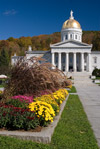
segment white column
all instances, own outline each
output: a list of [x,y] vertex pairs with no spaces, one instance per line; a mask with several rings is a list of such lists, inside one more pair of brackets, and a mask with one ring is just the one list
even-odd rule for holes
[[69,53],[66,53],[66,57],[65,64],[65,71],[68,72],[69,70]]
[[84,69],[84,53],[81,53],[81,70],[83,73]]
[[70,40],[70,34],[68,32],[68,40]]
[[58,53],[58,69],[62,70],[61,69],[61,53]]
[[87,52],[86,59],[86,71],[88,71],[88,54]]
[[[54,59],[55,56],[53,52],[52,54],[52,65],[56,66],[55,65],[55,57]],[[53,66],[52,68],[54,68]]]
[[73,62],[73,66],[74,72],[75,72],[77,68],[76,65],[76,53],[73,53],[73,58],[74,58]]
[[91,72],[91,55],[92,54],[88,53],[87,60],[87,71]]

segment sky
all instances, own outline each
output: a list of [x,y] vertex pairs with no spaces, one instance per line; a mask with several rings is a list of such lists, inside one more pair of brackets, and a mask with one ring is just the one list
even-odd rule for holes
[[71,9],[74,13],[73,12],[74,19],[78,21],[80,24],[83,30],[88,31],[86,30],[95,31],[100,31],[100,0],[0,0],[0,40],[4,40],[9,38],[10,37],[18,38],[23,36],[27,37],[28,36],[36,36],[42,34],[51,34],[55,32],[60,32],[63,24],[70,16],[70,13]]

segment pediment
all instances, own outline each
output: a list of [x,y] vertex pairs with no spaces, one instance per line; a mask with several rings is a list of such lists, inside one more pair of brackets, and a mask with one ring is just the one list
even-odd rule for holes
[[61,42],[51,45],[51,47],[88,47],[93,46],[82,42],[72,41],[74,40],[70,40],[68,41]]

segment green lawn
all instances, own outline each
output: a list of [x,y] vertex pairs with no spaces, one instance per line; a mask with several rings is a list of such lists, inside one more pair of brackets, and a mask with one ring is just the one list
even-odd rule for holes
[[66,104],[62,114],[59,122],[57,126],[53,135],[51,143],[47,145],[36,143],[35,143],[31,141],[23,141],[18,139],[7,137],[3,137],[5,136],[0,137],[0,149],[38,149],[99,149],[98,147],[90,125],[87,119],[87,117],[84,111],[81,103],[78,97],[78,95],[69,95],[69,98]]
[[2,84],[1,83],[0,88],[3,88],[4,86],[4,84]]
[[100,77],[96,77],[96,79],[91,79],[94,80],[100,80]]
[[72,86],[71,90],[67,91],[70,93],[77,93],[75,86]]

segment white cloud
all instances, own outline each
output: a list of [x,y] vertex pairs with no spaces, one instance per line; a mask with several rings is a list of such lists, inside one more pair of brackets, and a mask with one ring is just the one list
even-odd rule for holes
[[3,12],[3,15],[10,16],[10,15],[14,15],[18,12],[14,9],[10,10],[5,10],[7,11]]

